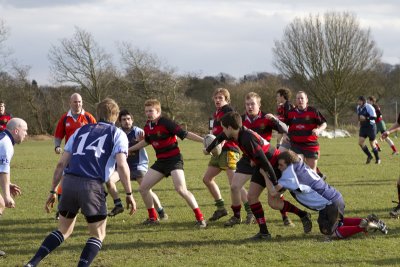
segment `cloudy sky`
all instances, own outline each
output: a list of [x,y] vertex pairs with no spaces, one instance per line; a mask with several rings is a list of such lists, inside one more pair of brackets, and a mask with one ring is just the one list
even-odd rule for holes
[[285,27],[296,17],[303,17],[309,14],[322,14],[328,11],[350,11],[356,15],[362,28],[370,28],[372,36],[383,53],[383,61],[392,64],[400,64],[400,5],[398,0],[341,0],[329,1],[295,0],[291,1],[273,0],[250,0],[246,1],[232,0],[103,0],[0,0],[0,17],[10,29],[10,35],[6,43],[14,52],[13,56],[21,64],[31,66],[30,78],[37,80],[40,85],[52,83],[50,78],[47,54],[51,45],[57,45],[62,38],[70,38],[77,26],[91,33],[99,44],[108,52],[115,55],[114,62],[119,62],[116,46],[117,42],[125,41],[140,49],[149,50],[182,73],[190,72],[202,75],[216,75],[222,71],[237,77],[250,73],[263,71],[276,72],[272,65],[273,59],[271,51],[275,40],[281,39]]

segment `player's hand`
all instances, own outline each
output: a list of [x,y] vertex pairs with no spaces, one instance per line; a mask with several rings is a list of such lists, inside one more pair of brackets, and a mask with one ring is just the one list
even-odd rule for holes
[[21,190],[19,186],[15,184],[10,184],[10,193],[12,197],[15,197],[21,195]]
[[57,154],[61,154],[62,150],[61,147],[57,146],[56,148],[55,146],[55,153]]
[[269,113],[265,115],[265,118],[267,118],[273,121],[277,121],[278,120],[273,114]]
[[382,140],[386,139],[389,135],[389,133],[390,132],[386,131],[382,133],[381,138]]
[[50,193],[47,200],[46,199],[45,209],[47,213],[50,213],[54,205],[56,198],[56,194],[54,194]]
[[312,130],[312,133],[314,136],[318,136],[320,133],[320,129],[319,128],[315,128]]
[[5,207],[10,208],[15,208],[15,203],[12,197],[10,196],[6,197],[5,196],[4,202],[5,200]]
[[126,204],[127,210],[131,210],[129,212],[130,215],[133,215],[136,211],[136,203],[133,197],[131,196],[133,195],[127,195],[126,198]]
[[134,156],[136,153],[136,151],[132,150],[128,150],[128,156]]
[[366,117],[362,115],[359,116],[359,121],[365,121],[366,119]]
[[137,137],[136,140],[139,141],[143,140],[145,137],[145,133],[143,132],[139,132]]

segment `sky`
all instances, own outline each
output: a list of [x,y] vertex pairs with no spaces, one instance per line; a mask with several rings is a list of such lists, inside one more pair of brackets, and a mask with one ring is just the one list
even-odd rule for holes
[[118,65],[120,61],[116,43],[127,42],[133,46],[156,55],[168,65],[175,68],[180,73],[193,73],[201,76],[210,75],[215,76],[222,72],[239,78],[246,74],[261,72],[278,73],[273,66],[274,59],[272,52],[275,40],[281,40],[285,27],[297,17],[305,17],[311,14],[316,15],[331,11],[347,11],[355,14],[362,29],[371,29],[371,35],[383,53],[382,61],[391,64],[400,64],[400,5],[397,0],[339,0],[331,1],[321,0],[317,1],[305,0],[290,1],[274,0],[250,0],[246,1],[234,0],[138,0],[0,0],[0,16],[10,31],[6,44],[13,52],[12,56],[22,65],[30,66],[29,78],[37,81],[39,85],[54,84],[49,71],[48,53],[51,46],[59,44],[61,39],[73,37],[76,26],[89,32],[104,50],[113,55],[114,64]]

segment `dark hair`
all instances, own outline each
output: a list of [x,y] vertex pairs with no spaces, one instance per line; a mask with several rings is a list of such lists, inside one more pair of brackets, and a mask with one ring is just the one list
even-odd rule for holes
[[133,120],[133,115],[126,109],[124,109],[120,111],[118,117],[118,121],[121,122],[122,115],[123,116],[130,116]]
[[291,94],[292,94],[290,90],[290,89],[283,87],[279,89],[275,92],[278,94],[282,96],[282,98],[283,96],[285,100],[289,100],[291,98]]
[[366,102],[366,98],[363,96],[359,96],[358,99],[359,100],[361,101]]
[[279,154],[277,160],[278,158],[278,161],[282,159],[283,160],[284,160],[287,165],[289,165],[295,163],[300,162],[300,159],[298,155],[294,152],[290,150],[286,151],[285,151]]
[[221,124],[226,128],[230,126],[231,127],[236,130],[242,127],[242,120],[241,116],[238,112],[232,111],[227,113],[221,118]]

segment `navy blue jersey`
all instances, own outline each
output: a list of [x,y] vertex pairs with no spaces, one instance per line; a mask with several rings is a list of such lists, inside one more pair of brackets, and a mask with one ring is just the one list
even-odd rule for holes
[[[148,163],[149,161],[148,156],[146,150],[143,148],[132,155],[129,155],[127,161],[131,172],[135,170],[139,170],[147,172],[148,168]],[[141,128],[134,126],[127,132],[126,132],[129,143],[129,147],[133,146],[139,142],[137,140],[140,133],[144,133],[144,132]]]
[[100,180],[103,182],[107,182],[110,175],[115,171],[116,154],[121,153],[128,154],[128,140],[126,134],[120,129],[111,124],[101,122],[97,124],[87,124],[78,129],[68,141],[64,149],[72,155],[69,163],[65,170],[65,174],[70,174],[91,179]]
[[375,110],[373,106],[367,103],[365,103],[365,104],[361,106],[357,106],[357,115],[359,116],[363,116],[367,119],[364,121],[360,121],[360,126],[363,127],[369,127],[375,124],[375,120],[377,117]]

